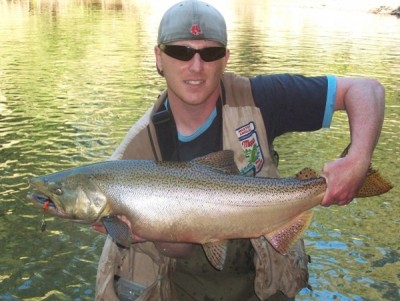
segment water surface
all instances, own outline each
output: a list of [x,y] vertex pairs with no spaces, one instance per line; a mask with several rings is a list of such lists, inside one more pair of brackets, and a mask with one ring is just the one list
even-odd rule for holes
[[[104,237],[86,227],[46,215],[47,230],[41,234],[39,227],[43,213],[26,200],[29,178],[75,166],[105,160],[112,152],[129,128],[156,98],[165,85],[156,72],[153,53],[159,19],[163,12],[173,1],[20,1],[1,0],[0,6],[0,300],[93,300],[95,275]],[[373,159],[374,164],[397,186],[400,173],[399,153],[400,109],[400,20],[394,17],[369,14],[365,9],[348,9],[325,2],[268,1],[256,0],[243,1],[213,1],[224,14],[228,23],[231,54],[228,70],[244,75],[283,72],[311,75],[330,74],[352,76],[373,76],[385,85],[387,98],[386,117],[381,138]],[[347,207],[316,208],[314,220],[305,238],[307,249],[313,259],[310,269],[312,292],[306,289],[301,292],[298,300],[400,300],[399,192],[396,188],[383,196],[355,201]],[[347,117],[342,113],[336,113],[331,129],[312,133],[289,134],[276,140],[276,146],[281,158],[281,173],[288,177],[307,165],[320,170],[325,162],[336,158],[349,141]]]

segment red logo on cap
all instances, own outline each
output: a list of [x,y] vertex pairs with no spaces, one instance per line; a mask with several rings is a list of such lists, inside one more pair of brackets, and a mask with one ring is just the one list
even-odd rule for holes
[[199,25],[195,24],[192,24],[191,29],[190,27],[190,32],[191,34],[196,36],[202,34],[202,31]]

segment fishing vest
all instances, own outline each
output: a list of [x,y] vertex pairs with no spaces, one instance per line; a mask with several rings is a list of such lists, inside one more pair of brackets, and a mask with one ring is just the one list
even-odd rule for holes
[[[128,295],[135,296],[130,300],[149,301],[171,301],[176,300],[175,292],[169,276],[174,272],[176,260],[163,255],[152,242],[135,243],[128,249],[119,248],[108,236],[99,263],[96,282],[96,300],[114,301],[128,299]],[[267,133],[260,110],[255,105],[249,79],[237,76],[231,73],[225,73],[221,85],[221,96],[223,100],[222,113],[222,129],[223,149],[230,149],[234,151],[236,163],[240,171],[244,174],[267,177],[278,177],[278,173],[273,148],[267,144]],[[285,256],[279,253],[269,244],[265,237],[250,240],[255,251],[254,255],[255,277],[254,287],[256,295],[262,300],[266,300],[280,290],[291,299],[304,287],[308,287],[308,272],[307,268],[308,258],[305,252],[303,240],[297,241],[293,248]],[[168,92],[164,91],[153,106],[134,124],[110,159],[129,159],[162,160],[162,155],[157,139],[156,127],[153,121],[153,116],[164,103]],[[129,289],[122,287],[126,283],[135,285]],[[116,289],[120,294],[117,298]]]

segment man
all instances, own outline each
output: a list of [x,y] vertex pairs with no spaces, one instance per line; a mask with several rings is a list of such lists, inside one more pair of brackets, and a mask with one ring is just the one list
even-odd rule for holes
[[[171,7],[161,19],[155,51],[157,70],[166,80],[167,89],[159,97],[158,101],[132,128],[113,156],[114,159],[144,159],[185,161],[223,149],[232,149],[235,153],[235,161],[242,174],[250,176],[278,176],[277,157],[272,145],[275,137],[290,131],[310,131],[329,126],[334,110],[345,110],[349,117],[351,136],[351,146],[346,157],[325,164],[321,173],[326,179],[328,187],[321,206],[344,205],[350,203],[364,181],[381,129],[384,113],[384,89],[376,80],[364,78],[341,78],[332,76],[308,77],[284,74],[257,76],[249,79],[224,72],[229,58],[226,28],[223,16],[212,6],[200,1],[183,1]],[[131,228],[136,243],[128,250],[120,249],[108,238],[99,264],[96,298],[102,300],[127,300],[205,300],[292,300],[299,290],[307,285],[307,258],[302,240],[298,242],[286,256],[280,255],[264,240],[230,240],[226,263],[222,271],[213,270],[199,246],[185,243],[145,242],[135,234],[135,229]],[[250,147],[253,155],[248,156]],[[122,216],[124,221],[130,226],[129,222]],[[102,231],[101,227],[93,226],[98,230]]]

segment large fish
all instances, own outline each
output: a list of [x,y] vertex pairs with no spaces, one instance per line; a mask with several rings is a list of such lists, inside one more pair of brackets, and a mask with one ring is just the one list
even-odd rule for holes
[[[221,151],[187,162],[158,162],[143,160],[124,160],[108,161],[75,168],[31,179],[30,184],[41,193],[30,193],[29,198],[39,205],[47,204],[49,212],[60,217],[87,223],[102,221],[111,236],[119,243],[129,247],[131,235],[128,226],[118,224],[115,215],[125,215],[129,220],[136,234],[149,241],[182,242],[202,244],[209,260],[218,269],[222,269],[225,255],[225,243],[228,239],[264,237],[283,255],[303,233],[309,225],[312,215],[310,209],[320,204],[327,187],[324,178],[312,175],[312,172],[304,171],[295,178],[255,178],[240,175],[235,164],[232,151]],[[370,170],[364,185],[358,196],[362,197],[378,195],[387,192],[393,186],[381,177],[378,172]]]

